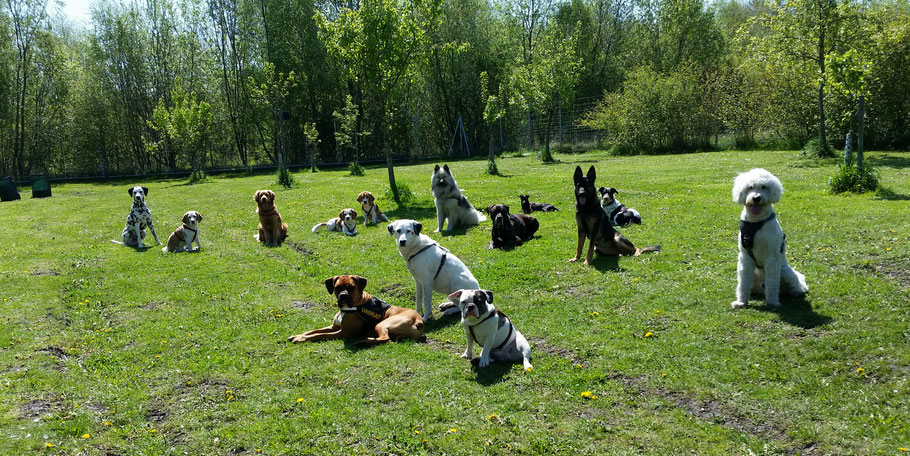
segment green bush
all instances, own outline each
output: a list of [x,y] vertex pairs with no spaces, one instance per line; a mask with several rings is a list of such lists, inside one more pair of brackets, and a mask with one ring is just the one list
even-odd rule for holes
[[286,188],[290,188],[294,185],[295,181],[293,177],[289,172],[286,167],[280,167],[276,175],[276,183]]
[[493,175],[495,176],[499,175],[499,172],[498,167],[495,161],[496,160],[488,160],[488,165],[486,170],[487,174]]
[[[408,206],[413,199],[413,194],[410,188],[406,183],[400,182],[396,182],[396,188],[397,186],[401,206]],[[385,192],[384,197],[388,200],[394,200],[394,196],[391,188],[387,188]]]
[[194,184],[201,183],[207,181],[207,175],[204,170],[193,170],[189,177],[189,184]]
[[833,148],[830,144],[826,144],[823,148],[819,137],[813,137],[806,142],[802,151],[803,154],[811,157],[833,157]]
[[847,165],[840,164],[837,172],[829,179],[828,184],[829,188],[832,193],[842,193],[846,192],[861,193],[872,191],[876,191],[879,187],[879,182],[878,177],[874,170],[867,163],[861,170],[851,163]]
[[348,170],[351,176],[363,176],[365,173],[365,169],[361,166],[359,162],[351,162],[348,166]]

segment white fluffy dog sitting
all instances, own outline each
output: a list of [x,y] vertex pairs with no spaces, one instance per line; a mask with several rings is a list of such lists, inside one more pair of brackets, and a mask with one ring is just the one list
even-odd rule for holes
[[732,191],[733,201],[744,206],[741,214],[738,263],[738,284],[735,301],[731,304],[733,308],[740,308],[747,304],[752,291],[761,292],[763,280],[765,300],[769,307],[780,307],[779,295],[783,293],[788,295],[799,296],[806,294],[808,290],[804,275],[788,266],[785,255],[785,237],[774,211],[773,204],[779,201],[783,193],[783,187],[779,179],[764,169],[757,168],[738,175],[735,179]]

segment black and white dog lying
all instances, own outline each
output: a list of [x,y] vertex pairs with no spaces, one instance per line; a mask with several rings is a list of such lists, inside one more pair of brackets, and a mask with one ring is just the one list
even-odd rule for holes
[[493,295],[491,291],[479,289],[473,290],[461,289],[448,296],[451,301],[457,305],[461,311],[463,327],[467,341],[467,347],[461,357],[473,361],[473,346],[475,342],[482,347],[479,361],[477,365],[481,368],[488,366],[491,360],[506,362],[522,362],[525,370],[531,370],[533,367],[529,361],[531,350],[529,343],[512,323],[508,316],[493,306]]
[[634,209],[628,208],[619,202],[614,196],[618,191],[614,188],[600,187],[598,191],[601,195],[601,205],[612,225],[625,227],[633,223],[638,224],[642,223],[640,214]]
[[145,199],[149,191],[148,187],[136,186],[129,189],[128,192],[133,200],[132,206],[127,218],[125,227],[122,233],[122,242],[112,240],[112,242],[141,249],[145,247],[143,241],[145,237],[145,229],[149,228],[157,244],[160,245],[161,243],[157,236],[153,223],[151,213],[145,203]]

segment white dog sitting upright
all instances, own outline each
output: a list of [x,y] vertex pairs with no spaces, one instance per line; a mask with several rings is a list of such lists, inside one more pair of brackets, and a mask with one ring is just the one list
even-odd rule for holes
[[[479,285],[474,276],[461,260],[427,236],[421,233],[422,225],[414,220],[396,220],[388,225],[388,231],[395,240],[399,252],[416,283],[416,310],[423,315],[425,322],[432,317],[432,295],[433,291],[447,295],[461,289],[479,289]],[[446,316],[458,312],[451,302],[447,301],[439,306]]]
[[434,232],[442,232],[445,221],[448,220],[447,231],[451,231],[459,226],[473,226],[485,221],[486,217],[478,212],[462,193],[447,164],[441,168],[436,164],[431,179],[431,187],[437,214],[438,227]]
[[466,351],[460,356],[465,359],[472,360],[473,356],[473,346],[475,342],[482,347],[478,367],[483,368],[489,365],[490,361],[513,362],[521,361],[525,370],[529,370],[533,368],[529,360],[531,351],[529,343],[513,324],[508,316],[493,306],[493,293],[487,290],[470,290],[462,289],[449,295],[449,299],[458,306],[462,315],[462,324],[467,342]]
[[744,206],[741,214],[738,263],[738,284],[735,301],[731,304],[733,308],[740,308],[747,304],[752,291],[760,292],[764,280],[764,293],[767,306],[780,307],[779,295],[783,294],[795,296],[805,295],[808,291],[804,275],[788,266],[785,255],[785,244],[786,238],[776,217],[773,205],[781,199],[783,188],[779,179],[764,169],[757,168],[738,175],[735,179],[732,191],[733,201]]
[[161,243],[157,236],[153,223],[151,213],[145,203],[145,199],[149,191],[148,187],[140,186],[136,186],[127,190],[133,200],[132,206],[127,218],[125,227],[122,232],[122,241],[112,241],[116,243],[140,249],[144,248],[145,229],[149,228],[157,244],[160,245]]
[[315,234],[320,228],[325,227],[328,232],[341,232],[349,236],[354,236],[358,234],[356,230],[356,224],[357,212],[349,207],[340,212],[338,217],[333,218],[326,222],[319,223],[313,226],[312,231]]

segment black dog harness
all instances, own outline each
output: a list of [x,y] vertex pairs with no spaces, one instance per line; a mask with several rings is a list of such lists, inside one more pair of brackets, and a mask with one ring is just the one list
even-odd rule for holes
[[[740,220],[740,240],[743,248],[758,267],[756,259],[752,251],[754,244],[754,239],[756,234],[763,226],[767,222],[776,218],[776,213],[772,212],[768,218],[757,222],[748,222],[744,220]],[[786,238],[786,234],[784,234],[780,249],[780,253],[784,253]]]
[[509,324],[509,331],[506,337],[499,345],[491,350],[500,350],[511,338],[514,327],[511,323],[507,316],[497,311],[492,312],[486,317],[474,325],[469,325],[469,330],[474,341],[483,348],[483,344],[479,341],[474,332],[474,326],[478,326],[491,318],[497,314],[501,314],[502,316],[497,327],[497,332],[504,324]]
[[353,312],[361,319],[368,324],[374,326],[383,320],[387,311],[391,305],[373,296],[367,303],[353,308],[344,308],[340,310],[343,313],[348,313]]
[[[434,276],[434,280],[438,277],[447,259],[447,254],[449,251],[445,248],[439,245],[439,247],[443,252],[438,268]],[[407,264],[415,257],[434,246],[438,246],[438,244],[434,242],[434,243],[428,245],[409,257],[406,261]]]

